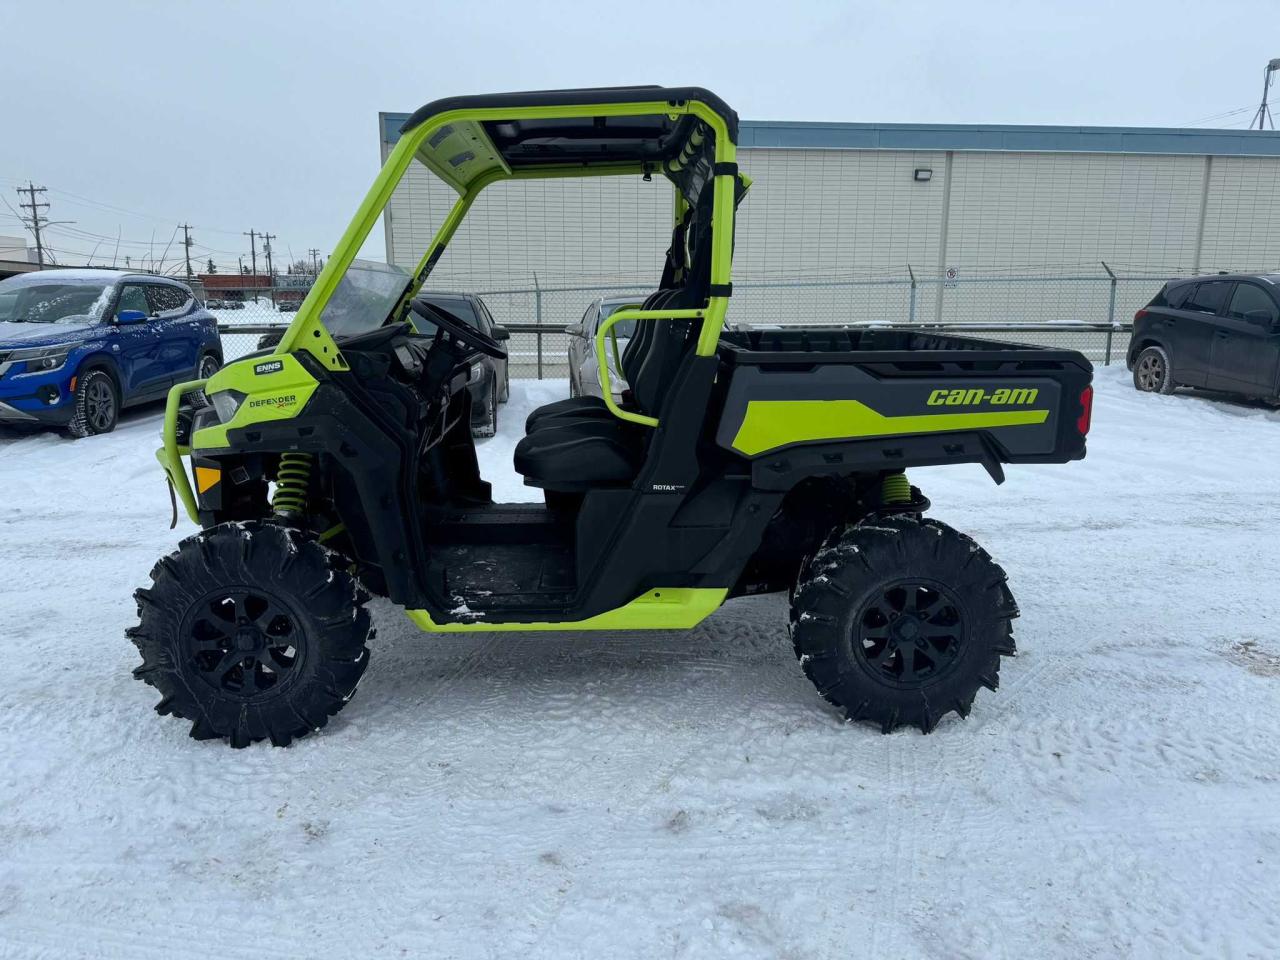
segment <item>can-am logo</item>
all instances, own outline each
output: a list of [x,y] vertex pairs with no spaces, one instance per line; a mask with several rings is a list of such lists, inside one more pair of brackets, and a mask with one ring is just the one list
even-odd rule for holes
[[256,364],[254,370],[255,375],[262,375],[280,372],[283,368],[283,361],[279,360],[275,360]]
[[1038,388],[1000,388],[989,392],[981,388],[936,389],[932,391],[927,400],[927,405],[968,406],[988,405],[997,406],[1028,405],[1034,403],[1038,396]]
[[251,409],[267,407],[278,409],[283,409],[297,405],[297,399],[295,394],[288,394],[279,396],[256,399],[250,401],[248,405]]

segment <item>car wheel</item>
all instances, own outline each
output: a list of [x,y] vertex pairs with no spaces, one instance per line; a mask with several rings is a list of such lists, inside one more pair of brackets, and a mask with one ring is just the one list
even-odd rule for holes
[[112,432],[118,423],[120,399],[114,380],[105,370],[92,369],[79,376],[75,392],[73,416],[68,425],[68,432],[75,437],[80,438]]
[[510,395],[510,381],[509,364],[504,373],[504,379],[501,394],[499,398],[500,402],[505,403],[509,401]]
[[496,435],[498,422],[498,388],[495,380],[491,379],[485,392],[485,419],[480,425],[472,424],[472,436],[480,438],[488,438]]
[[221,364],[217,357],[212,354],[205,354],[202,358],[198,366],[197,379],[207,380],[215,374],[220,368]]
[[1169,355],[1164,348],[1157,346],[1149,346],[1140,353],[1134,365],[1133,378],[1136,389],[1143,392],[1172,393],[1177,386],[1171,374],[1171,364]]

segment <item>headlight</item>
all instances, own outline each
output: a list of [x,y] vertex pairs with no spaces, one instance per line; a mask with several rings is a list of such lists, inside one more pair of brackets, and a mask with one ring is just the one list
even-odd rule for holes
[[475,363],[470,365],[468,375],[468,382],[475,382],[481,379],[484,374],[484,367],[482,363]]
[[60,369],[66,362],[70,348],[66,346],[47,348],[37,348],[15,351],[7,358],[12,362],[20,362],[24,363],[24,368],[19,375],[24,374],[46,373]]
[[245,394],[232,390],[224,390],[210,394],[209,398],[212,403],[221,423],[225,424],[232,420],[245,399]]

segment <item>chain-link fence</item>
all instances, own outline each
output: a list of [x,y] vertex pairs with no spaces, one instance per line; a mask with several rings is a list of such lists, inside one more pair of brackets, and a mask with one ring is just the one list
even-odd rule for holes
[[[917,280],[909,271],[905,276],[868,279],[777,279],[735,282],[727,323],[733,326],[864,324],[925,324],[949,327],[968,325],[976,335],[1078,350],[1099,364],[1124,360],[1130,319],[1160,288],[1166,276],[1070,275],[975,276]],[[534,283],[511,288],[474,290],[484,299],[495,319],[513,330],[508,346],[513,378],[558,378],[567,376],[569,336],[564,328],[579,322],[590,303],[598,297],[646,297],[654,287],[637,281],[545,286]],[[223,330],[224,355],[231,360],[257,348],[262,326],[286,326],[297,303],[273,304],[267,297],[246,295],[209,300]]]

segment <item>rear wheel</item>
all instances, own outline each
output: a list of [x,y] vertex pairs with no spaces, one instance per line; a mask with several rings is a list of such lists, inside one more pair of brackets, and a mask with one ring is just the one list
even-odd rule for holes
[[809,678],[828,701],[844,709],[848,719],[875,723],[886,733],[906,724],[927,733],[950,711],[967,717],[979,687],[996,690],[1001,657],[1015,654],[1010,621],[1019,614],[1002,570],[972,539],[935,520],[903,515],[865,521],[836,532],[802,567],[791,610],[791,631],[795,652]]
[[144,661],[133,674],[161,692],[156,712],[192,721],[190,735],[196,739],[224,739],[237,748],[265,738],[280,747],[322,726],[349,701],[369,661],[366,643],[373,635],[364,605],[369,595],[342,567],[342,561],[315,542],[304,540],[297,531],[273,525],[225,524],[184,540],[177,551],[161,560],[152,571],[153,586],[135,592],[141,623],[127,631]]
[[206,354],[202,357],[198,366],[197,375],[197,379],[208,379],[214,375],[221,367],[221,363],[215,355],[211,354]]
[[1139,391],[1171,394],[1178,385],[1173,379],[1169,353],[1161,346],[1149,346],[1140,353],[1134,365],[1133,378],[1135,386]]
[[114,379],[103,369],[91,369],[79,375],[75,390],[73,415],[66,429],[74,437],[80,438],[112,432],[118,423],[120,408],[120,398]]

